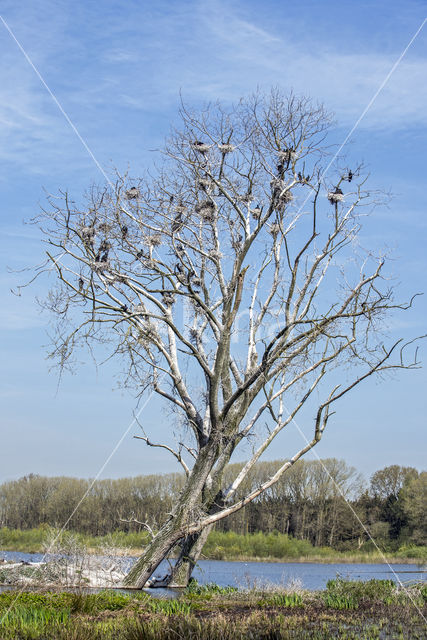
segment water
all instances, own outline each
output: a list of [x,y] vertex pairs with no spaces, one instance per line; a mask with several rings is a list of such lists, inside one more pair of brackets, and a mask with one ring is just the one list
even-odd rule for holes
[[421,581],[426,579],[426,572],[417,566],[405,564],[391,565],[392,570],[385,564],[345,564],[333,563],[329,564],[313,563],[228,562],[224,561],[201,561],[193,576],[201,583],[214,582],[222,586],[229,585],[243,587],[266,584],[285,585],[295,581],[300,582],[302,587],[309,590],[324,589],[328,580],[333,579],[339,576],[345,579],[366,581],[373,578],[382,579],[392,579],[396,582]]
[[[328,580],[333,579],[338,576],[349,580],[390,579],[404,584],[415,582],[426,581],[427,569],[421,565],[407,564],[393,564],[389,566],[385,564],[296,563],[286,562],[236,562],[205,560],[201,560],[192,575],[202,584],[210,582],[223,586],[229,585],[243,588],[256,585],[260,586],[271,584],[285,586],[293,581],[297,580],[303,588],[310,590],[324,589]],[[0,556],[7,560],[38,562],[42,560],[42,554],[33,554],[2,551]],[[167,573],[169,565],[164,561],[154,573],[161,576]],[[149,590],[154,595],[170,595],[170,591],[163,589]],[[130,557],[129,566],[136,560]]]

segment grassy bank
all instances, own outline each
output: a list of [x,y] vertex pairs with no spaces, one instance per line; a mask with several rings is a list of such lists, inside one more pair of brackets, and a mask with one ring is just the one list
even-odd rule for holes
[[372,580],[366,583],[332,580],[325,591],[312,593],[300,591],[239,591],[209,585],[202,587],[195,584],[185,591],[179,600],[155,600],[145,593],[125,594],[117,592],[104,591],[97,594],[42,592],[25,592],[18,595],[14,592],[0,593],[0,611],[1,639],[6,640],[18,639],[47,640],[165,640],[188,637],[194,640],[236,640],[247,637],[253,640],[295,640],[340,638],[344,640],[353,640],[357,638],[413,640],[423,638],[425,629],[422,616],[427,614],[427,587],[420,585],[411,587],[411,592],[399,591],[391,581]]
[[[383,561],[383,555],[376,550],[356,551],[349,551],[341,552],[329,547],[314,547],[306,540],[298,540],[284,534],[276,533],[265,534],[259,533],[244,535],[239,535],[232,532],[225,533],[213,531],[210,535],[203,551],[205,558],[223,560],[255,560],[301,562],[328,562],[351,563]],[[393,553],[385,552],[387,559],[391,562],[427,562],[427,547],[402,547]]]
[[[212,531],[203,550],[203,558],[208,559],[235,561],[278,561],[301,562],[373,563],[383,561],[383,556],[378,551],[370,549],[340,552],[329,547],[313,547],[307,540],[298,540],[281,533],[260,533],[241,535],[231,532],[227,533]],[[79,543],[95,553],[100,553],[106,549],[136,555],[141,553],[150,538],[146,532],[134,533],[115,532],[106,536],[93,537],[75,533]],[[42,552],[48,543],[55,535],[55,531],[45,526],[34,529],[21,531],[4,528],[0,529],[0,549],[33,553]],[[384,551],[388,562],[427,563],[427,547],[403,546],[393,552]]]

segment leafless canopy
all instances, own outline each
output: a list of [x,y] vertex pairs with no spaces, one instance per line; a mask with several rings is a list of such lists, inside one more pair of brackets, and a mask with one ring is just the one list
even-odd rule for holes
[[[322,437],[333,403],[367,377],[393,367],[416,366],[416,361],[404,364],[401,345],[383,345],[384,317],[393,309],[411,306],[394,302],[391,289],[383,274],[385,260],[359,248],[357,240],[361,219],[380,201],[379,195],[366,189],[361,167],[346,168],[336,163],[325,176],[323,172],[331,155],[326,140],[331,121],[323,109],[308,100],[273,92],[267,97],[257,95],[228,110],[216,104],[195,115],[181,107],[182,129],[171,134],[162,153],[162,162],[154,174],[137,180],[117,174],[113,183],[90,191],[82,208],[66,193],[50,198],[50,208],[41,216],[41,227],[48,240],[48,269],[58,276],[47,303],[59,319],[53,356],[65,367],[79,340],[109,342],[115,354],[127,357],[128,375],[143,390],[150,388],[171,404],[190,430],[191,438],[175,450],[167,447],[183,465],[188,479],[180,502],[171,516],[173,544],[185,535],[195,533],[253,500]],[[266,482],[235,503],[232,495],[255,462],[313,395],[315,389],[323,399],[318,402],[311,439]],[[222,471],[239,443],[256,434],[252,457],[230,486],[221,486]],[[346,369],[337,386],[336,366]]]

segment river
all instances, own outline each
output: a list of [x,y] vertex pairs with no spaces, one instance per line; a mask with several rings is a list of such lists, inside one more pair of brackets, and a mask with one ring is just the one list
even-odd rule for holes
[[[304,588],[310,590],[316,590],[325,588],[327,581],[338,576],[349,580],[390,579],[405,584],[426,580],[427,572],[426,566],[410,564],[349,564],[331,563],[253,562],[236,562],[209,560],[201,560],[195,569],[193,575],[201,584],[212,582],[222,586],[233,586],[244,588],[255,586],[281,585],[286,586],[296,581]],[[17,552],[0,551],[0,556],[8,561],[15,560],[20,561],[39,562],[44,557],[40,554],[32,554]],[[165,575],[168,567],[167,563],[162,563],[156,571],[156,575]],[[129,564],[133,563],[136,559],[130,557]]]

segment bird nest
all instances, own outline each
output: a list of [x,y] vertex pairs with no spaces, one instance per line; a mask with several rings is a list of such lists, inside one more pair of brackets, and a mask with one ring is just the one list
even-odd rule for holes
[[198,330],[193,328],[190,328],[189,331],[189,336],[192,343],[197,346],[198,342],[200,338],[200,335]]
[[95,261],[93,264],[93,271],[97,273],[101,273],[109,269],[110,266],[109,261]]
[[144,323],[144,324],[142,331],[146,339],[152,339],[157,337],[157,335],[156,326],[149,320]]
[[280,227],[279,223],[276,222],[271,224],[269,230],[272,235],[275,236],[280,232]]
[[98,231],[106,235],[107,234],[111,231],[111,225],[105,222],[98,224]]
[[295,198],[290,190],[285,190],[280,196],[280,200],[284,202],[286,204],[290,202]]
[[341,202],[344,200],[344,196],[341,190],[337,188],[334,192],[329,192],[327,196],[328,199],[331,204],[338,204],[336,203]]
[[270,185],[272,189],[275,193],[279,193],[285,190],[286,186],[286,184],[284,180],[283,179],[274,177],[270,182]]
[[208,200],[206,200],[197,204],[195,208],[196,213],[201,216],[202,219],[210,222],[214,220],[215,216],[215,206],[213,202]]
[[208,152],[211,146],[201,141],[195,140],[191,145],[192,149],[197,152],[204,154]]
[[273,199],[274,208],[279,214],[283,214],[285,210],[287,204],[293,200],[293,196],[290,191],[286,191],[280,194],[274,194]]
[[149,246],[156,247],[162,244],[162,238],[161,234],[154,234],[148,237],[147,238],[147,243]]
[[207,178],[199,178],[197,181],[197,187],[203,191],[208,192],[212,185],[212,181]]
[[95,231],[94,227],[90,226],[83,226],[81,229],[81,234],[83,238],[86,241],[92,241],[95,235]]
[[294,150],[290,149],[286,149],[288,150],[281,151],[278,153],[278,157],[281,162],[286,163],[293,163],[297,159],[297,155]]
[[171,306],[174,304],[175,300],[175,296],[174,294],[169,292],[165,292],[162,297],[162,301],[165,306]]
[[181,220],[181,219],[176,218],[171,224],[171,229],[172,233],[176,233],[180,231],[183,227],[183,224]]
[[140,192],[138,188],[134,187],[132,187],[126,191],[125,194],[126,198],[129,200],[136,199],[140,196]]
[[191,285],[195,288],[201,288],[202,284],[202,280],[198,277],[193,277],[191,280]]
[[220,143],[222,144],[218,144],[218,148],[221,153],[225,154],[233,152],[235,147],[232,145],[228,143]]

